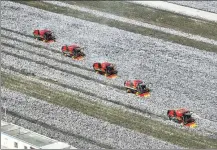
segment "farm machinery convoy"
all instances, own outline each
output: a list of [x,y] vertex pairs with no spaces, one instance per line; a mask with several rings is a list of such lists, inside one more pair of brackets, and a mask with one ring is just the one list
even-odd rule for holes
[[[192,117],[192,112],[182,108],[183,109],[173,110],[168,110],[167,113],[168,119],[188,127],[192,127],[192,128],[196,127],[195,119],[193,118]],[[151,91],[147,86],[142,80],[127,80],[123,83],[127,93],[132,93],[140,97],[149,97],[150,95],[150,91]],[[93,68],[96,73],[106,76],[108,78],[116,78],[117,76],[118,71],[116,69],[116,65],[112,63],[106,62],[96,62],[93,64]],[[74,60],[82,60],[85,56],[84,51],[83,53],[83,48],[75,44],[71,44],[73,45],[63,45],[61,49],[64,56],[70,57]],[[45,29],[43,30],[34,30],[33,34],[35,39],[46,42],[46,43],[55,42],[56,40],[55,36],[54,35],[50,30]]]

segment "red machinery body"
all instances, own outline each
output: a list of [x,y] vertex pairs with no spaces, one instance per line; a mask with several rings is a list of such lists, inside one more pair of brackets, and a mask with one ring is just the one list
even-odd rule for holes
[[182,108],[183,109],[172,110],[168,110],[167,115],[171,121],[172,119],[173,121],[184,125],[190,127],[194,128],[196,125],[195,120],[196,119],[192,118],[191,114],[192,116],[192,112],[186,109]]
[[136,89],[136,88],[138,85],[139,84],[144,82],[141,80],[134,80],[130,81],[132,80],[128,80],[126,81],[125,82],[125,86],[131,88]]
[[55,38],[53,34],[50,30],[45,29],[43,30],[34,30],[33,34],[35,39],[40,40],[46,42],[54,42],[55,40]]
[[79,48],[81,47],[75,44],[73,44],[69,46],[66,45],[61,47],[63,48],[61,49],[63,54],[66,56],[71,57],[76,60],[80,60],[84,58],[85,55],[83,51],[81,50],[84,48]]
[[93,64],[93,67],[96,72],[104,75],[109,78],[113,78],[117,77],[117,70],[115,69],[115,65],[111,63],[105,62],[101,63],[97,62]]
[[126,89],[127,93],[133,93],[141,97],[149,97],[150,95],[150,89],[146,87],[146,86],[142,80],[128,80],[124,82],[124,85]]

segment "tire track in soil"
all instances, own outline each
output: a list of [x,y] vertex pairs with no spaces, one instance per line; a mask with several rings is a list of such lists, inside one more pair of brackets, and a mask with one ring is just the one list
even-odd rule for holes
[[[83,75],[79,73],[67,70],[65,70],[61,68],[54,66],[51,65],[47,63],[40,61],[36,61],[32,59],[26,57],[20,56],[19,57],[23,59],[24,59],[24,58],[29,61],[31,61],[38,64],[46,66],[53,69],[67,73],[75,76],[83,78],[87,80],[91,80],[107,86],[109,86],[113,88],[115,88],[119,90],[125,91],[125,88],[123,87],[101,81],[97,79],[95,79],[85,75]],[[55,61],[59,63],[67,64],[67,62],[70,66],[71,64],[69,62],[60,60],[52,57],[41,54],[31,51],[20,48],[13,45],[2,42],[0,43],[4,46],[6,46],[12,48],[14,48],[18,50],[24,51],[32,54],[37,55],[41,57]],[[18,55],[14,54],[15,55],[18,57]],[[2,50],[5,52],[7,51]],[[93,70],[92,72],[94,72]]]
[[1,37],[2,37],[12,40],[19,42],[24,43],[31,46],[43,49],[46,51],[48,51],[58,54],[63,54],[59,51],[58,51],[55,49],[50,48],[40,45],[25,41],[15,38],[7,36],[1,33]]
[[[144,109],[138,108],[131,105],[122,103],[123,102],[116,101],[106,98],[99,96],[94,93],[89,92],[79,88],[68,85],[63,83],[57,82],[54,83],[50,81],[46,81],[44,82],[48,82],[52,84],[57,84],[55,85],[61,86],[65,88],[67,88],[74,91],[83,93],[83,94],[91,96],[97,98],[101,100],[106,101],[119,106],[125,107],[127,109],[133,110],[134,112],[138,112],[144,114],[144,115],[148,115],[155,118],[159,118],[163,120],[168,120],[168,118],[162,115],[156,115],[156,114]],[[11,66],[7,66],[3,64],[2,65],[1,67],[5,69],[9,69],[10,70],[21,74],[27,76],[36,76],[32,73],[30,73],[24,70],[22,70],[15,68]],[[11,55],[13,56],[14,55],[6,52],[6,54]],[[5,53],[4,51],[1,52]],[[14,57],[16,57],[15,55]]]
[[[13,48],[15,48],[19,50],[28,52],[32,54],[38,55],[42,57],[46,57],[44,58],[48,59],[61,63],[70,65],[74,67],[88,71],[95,72],[93,71],[95,70],[84,67],[82,67],[78,65],[74,64],[71,64],[70,62],[57,59],[40,53],[35,53],[37,52],[27,50],[14,46],[13,45],[2,42],[2,45],[7,46]],[[69,74],[75,75],[75,76],[83,78],[87,80],[92,80],[96,82],[100,83],[106,86],[111,86],[109,87],[115,88],[119,90],[125,91],[125,88],[120,86],[108,83],[105,82],[97,79],[92,78],[88,76],[83,75],[76,72],[70,71],[67,70],[63,71],[63,69],[59,68],[62,70],[56,69],[54,70],[58,70],[64,72],[65,72]],[[163,87],[172,91],[179,92],[181,91],[174,89],[173,89],[170,87]],[[21,40],[17,40],[16,38],[12,38],[10,37],[8,38],[16,41],[23,41]],[[7,38],[8,36],[3,35],[2,37],[3,37]],[[52,52],[54,51],[51,50],[47,50]],[[157,83],[160,79],[155,83],[156,85]],[[149,84],[153,84],[154,83],[149,83]],[[61,55],[61,52],[57,52],[60,53]],[[180,85],[179,85],[180,87],[182,86]],[[32,47],[31,43],[30,44]],[[193,90],[195,89],[190,89]],[[56,51],[55,53],[57,53]]]
[[4,30],[15,33],[28,37],[33,38],[35,37],[33,35],[29,35],[22,33],[21,32],[12,30],[7,28],[1,27],[1,31],[3,29]]
[[[44,49],[44,50],[52,52],[57,54],[61,54],[63,53],[57,50],[58,49],[48,48],[44,46],[40,45],[39,45],[25,41],[15,38],[14,38],[1,34],[1,37],[7,38],[11,40],[17,41],[23,43],[24,43],[31,46]],[[66,61],[63,62],[66,64],[68,64],[74,67],[76,67],[80,69],[83,69],[89,71],[94,72],[94,70],[89,68],[85,67],[75,64],[70,63]]]
[[[44,128],[59,132],[65,135],[74,137],[80,140],[82,140],[97,146],[108,149],[114,149],[114,147],[109,146],[111,145],[105,145],[107,144],[100,143],[91,139],[84,137],[80,135],[75,134],[69,131],[65,131],[62,129],[60,129],[56,127],[43,122],[36,119],[33,119],[29,117],[22,115],[16,112],[11,111],[7,109],[7,114],[8,114],[17,118],[22,119],[34,124],[44,127]],[[3,112],[5,111],[3,107],[1,107],[1,113],[5,113]]]

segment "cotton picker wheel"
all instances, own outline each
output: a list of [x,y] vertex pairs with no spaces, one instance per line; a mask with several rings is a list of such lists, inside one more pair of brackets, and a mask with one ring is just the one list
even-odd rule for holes
[[67,54],[63,52],[63,55],[67,57]]

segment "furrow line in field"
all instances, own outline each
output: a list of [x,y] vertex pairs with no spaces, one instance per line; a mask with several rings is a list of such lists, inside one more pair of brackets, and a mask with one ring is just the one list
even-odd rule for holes
[[[21,58],[19,59],[24,59],[29,61],[34,62],[38,64],[46,66],[53,69],[61,71],[66,73],[71,74],[75,76],[83,78],[87,80],[92,80],[94,81],[102,84],[105,85],[115,88],[119,90],[125,90],[124,87],[119,86],[111,84],[106,83],[106,82],[95,79],[85,75],[83,75],[79,73],[67,70],[54,66],[51,65],[45,62],[33,60],[34,59],[27,58],[16,54],[10,53],[13,56]],[[22,49],[17,47],[13,45],[12,45],[2,42],[2,45],[5,46],[18,49],[18,50],[27,51],[32,54],[37,55],[41,57],[44,57],[48,59],[51,59],[60,63],[66,64],[65,63],[67,62],[60,60],[56,59],[52,57],[47,56],[42,54],[38,54],[38,53]],[[8,54],[10,52],[8,52],[4,50],[3,51],[3,52]]]
[[[71,86],[70,85],[58,82],[54,83],[50,81],[45,81],[47,82],[51,82],[49,83],[55,84],[62,87],[78,92],[80,92],[87,95],[98,98],[98,99],[115,104],[116,105],[126,107],[124,108],[129,109],[143,114],[157,118],[160,118],[164,120],[167,120],[167,117],[162,115],[157,115],[147,110],[141,109],[128,104],[125,104],[119,101],[115,101],[110,99],[99,96],[94,93],[89,92],[82,89]],[[15,72],[17,72],[23,75],[32,75],[32,73],[27,73],[29,72],[25,71],[15,68],[11,66],[7,66],[3,64],[2,67],[2,68],[11,70]],[[10,55],[10,53],[7,54]],[[3,52],[4,54],[4,51]]]
[[[50,49],[43,46],[28,42],[15,38],[14,38],[1,34],[1,38],[2,37],[15,41],[27,44],[27,45],[39,48],[41,48],[46,51],[58,54],[61,54],[62,56],[62,53],[59,49],[59,51],[55,49],[55,50],[51,48]],[[75,64],[71,63],[67,61],[61,61],[62,63],[70,65],[74,67],[78,67],[77,68],[89,71],[94,72],[94,70],[89,68],[85,67]],[[42,55],[43,54],[41,54],[34,52],[32,52],[38,55]],[[45,56],[47,57],[49,56],[44,55],[42,56],[45,57]],[[52,58],[53,59],[57,60],[58,59]],[[47,58],[50,59],[51,59],[51,57]],[[28,52],[30,52],[29,50]]]
[[[54,126],[48,124],[44,122],[40,121],[36,119],[31,118],[27,116],[25,116],[7,109],[7,114],[8,114],[15,117],[25,120],[29,122],[43,127],[44,128],[52,130],[56,132],[59,132],[67,136],[75,137],[75,138],[85,141],[94,145],[96,145],[100,147],[109,149],[113,149],[114,148],[108,145],[103,144],[93,140],[86,137],[84,137],[80,135],[75,134],[70,131],[66,131],[62,129],[60,129]],[[2,106],[1,108],[1,112],[4,113],[5,110]]]

